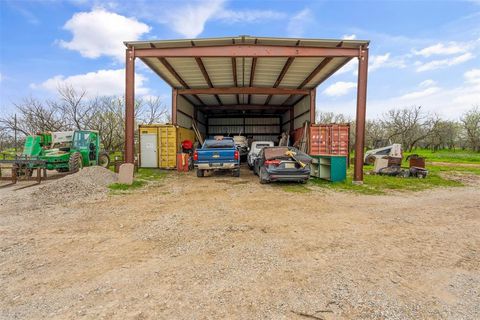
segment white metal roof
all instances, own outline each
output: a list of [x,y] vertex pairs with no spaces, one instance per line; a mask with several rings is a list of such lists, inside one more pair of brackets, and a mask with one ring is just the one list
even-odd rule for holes
[[[250,84],[253,57],[202,57],[201,61],[213,87],[234,87],[236,81],[237,87],[274,87],[281,72],[287,63],[288,57],[257,57],[253,80]],[[125,46],[137,49],[164,48],[175,48],[236,45],[242,44],[253,45],[336,48],[357,48],[368,46],[369,41],[358,40],[310,39],[239,36],[233,37],[194,39],[137,41],[125,42]],[[176,72],[177,76],[172,73],[159,58],[149,57],[144,57],[140,59],[171,86],[178,89],[186,89],[185,84],[192,89],[210,88],[196,58],[190,57],[173,57],[165,58],[167,64]],[[339,57],[330,58],[323,68],[308,83],[303,83],[326,57],[295,57],[290,63],[286,72],[277,87],[292,89],[296,88],[311,89],[316,87],[352,58]],[[250,95],[250,104],[261,104],[278,105],[285,103],[288,96],[282,95],[272,95],[269,100],[267,95]],[[240,104],[248,104],[248,95],[241,95],[226,94],[218,96],[223,105],[237,104],[237,96]],[[212,95],[198,95],[201,101],[192,97],[188,99],[198,105],[219,105],[218,100]],[[232,66],[236,63],[236,80]],[[178,76],[183,80],[184,84],[179,81]]]

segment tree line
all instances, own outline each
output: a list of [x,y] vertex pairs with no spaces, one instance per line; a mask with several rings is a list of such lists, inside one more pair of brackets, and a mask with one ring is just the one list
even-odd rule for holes
[[[58,88],[58,95],[57,99],[42,100],[30,97],[24,99],[19,103],[14,104],[15,114],[0,116],[0,151],[14,146],[14,134],[16,129],[20,144],[25,136],[40,132],[55,131],[84,130],[99,130],[101,138],[101,142],[105,150],[112,152],[123,150],[124,144],[125,115],[124,108],[124,97],[113,97],[101,96],[88,98],[86,92],[77,90],[70,86],[63,86]],[[149,124],[170,121],[168,109],[158,97],[149,97],[147,98],[136,98],[135,103],[135,118],[138,124]]]
[[[410,106],[412,107],[397,108],[389,110],[378,119],[366,120],[365,141],[366,148],[371,149],[382,147],[394,143],[401,143],[404,150],[411,151],[416,148],[425,148],[435,151],[443,149],[469,149],[480,153],[480,108],[476,105],[461,115],[459,120],[446,120],[435,114],[428,113],[420,106]],[[330,112],[320,113],[317,117],[317,123],[351,123],[351,145],[355,143],[354,139],[355,125],[354,121],[342,114],[336,114]]]
[[[19,135],[19,148],[25,136],[39,132],[54,131],[83,130],[98,130],[101,135],[101,141],[105,149],[111,152],[123,150],[125,117],[123,97],[98,97],[88,98],[86,91],[77,90],[70,86],[63,86],[58,88],[58,97],[54,99],[41,100],[32,97],[26,98],[19,103],[14,104],[15,110],[14,114],[0,116],[0,151],[14,146],[14,131]],[[368,149],[380,147],[393,143],[401,143],[405,151],[411,151],[415,148],[427,148],[434,151],[442,149],[469,149],[480,152],[480,106],[474,106],[460,116],[459,120],[445,120],[437,115],[426,112],[421,106],[413,106],[392,109],[383,114],[379,119],[366,120],[365,144]],[[157,96],[148,98],[137,98],[135,102],[135,118],[138,124],[164,123],[171,121],[169,112],[167,108]],[[342,114],[335,114],[330,112],[318,113],[316,123],[351,123],[351,133],[355,133],[355,121]],[[351,134],[351,145],[355,143],[353,134]]]

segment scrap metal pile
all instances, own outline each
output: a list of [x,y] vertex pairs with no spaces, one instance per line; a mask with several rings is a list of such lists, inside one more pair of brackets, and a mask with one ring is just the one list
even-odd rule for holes
[[389,150],[388,147],[382,148],[381,154],[376,154],[371,152],[367,152],[366,159],[369,159],[371,164],[373,158],[374,170],[370,173],[380,175],[393,176],[405,178],[411,177],[420,178],[426,178],[428,174],[428,171],[425,167],[425,159],[416,154],[409,155],[405,160],[409,162],[409,167],[402,167],[403,155],[400,144],[393,144]]

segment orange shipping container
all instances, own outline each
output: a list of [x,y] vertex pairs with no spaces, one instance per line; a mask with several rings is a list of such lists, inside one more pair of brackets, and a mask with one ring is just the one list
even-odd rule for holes
[[349,153],[349,124],[314,124],[310,126],[309,149],[309,155],[343,155],[347,156]]

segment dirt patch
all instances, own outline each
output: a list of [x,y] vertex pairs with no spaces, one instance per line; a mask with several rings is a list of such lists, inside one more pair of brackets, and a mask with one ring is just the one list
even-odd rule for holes
[[443,178],[455,181],[460,182],[465,185],[472,186],[480,186],[480,176],[466,172],[462,172],[455,171],[451,172],[441,172],[440,175]]
[[452,166],[456,167],[475,168],[480,168],[480,164],[476,163],[458,163],[442,162],[432,161],[434,162],[429,162],[427,163],[432,165],[439,166],[443,166],[452,167]]
[[[153,186],[120,196],[109,195],[97,200],[18,211],[19,203],[0,206],[0,318],[64,319],[306,319],[310,318],[333,319],[479,319],[480,262],[480,187],[475,186],[382,196],[367,196],[314,189],[307,193],[291,193],[276,185],[259,185],[257,177],[243,169],[240,178],[216,176],[198,178],[193,174],[169,174],[162,186]],[[218,183],[224,179],[232,179],[242,184]]]

